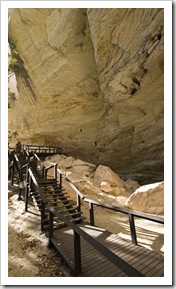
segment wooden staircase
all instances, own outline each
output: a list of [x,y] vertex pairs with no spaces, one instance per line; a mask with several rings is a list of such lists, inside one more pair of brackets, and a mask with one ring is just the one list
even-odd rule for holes
[[[46,202],[56,210],[72,222],[75,223],[80,223],[86,218],[82,214],[82,212],[78,210],[78,207],[75,201],[71,200],[67,192],[56,178],[44,178],[43,170],[38,166],[36,166],[35,162],[31,161],[30,164],[33,174],[40,189],[43,193],[46,199]],[[41,196],[38,190],[34,184],[30,183],[28,187],[29,187],[29,195],[32,199],[35,206],[40,212],[41,216],[41,231],[48,231],[49,227],[49,212],[46,207],[42,205]],[[58,217],[54,217],[54,229],[66,226]]]

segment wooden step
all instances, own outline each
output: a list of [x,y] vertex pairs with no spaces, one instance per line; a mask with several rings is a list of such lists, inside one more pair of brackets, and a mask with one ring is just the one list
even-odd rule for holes
[[69,193],[66,192],[59,192],[61,193],[57,192],[53,192],[55,191],[51,192],[47,191],[49,192],[45,192],[45,196],[62,196],[63,194],[63,196]]
[[[67,214],[69,215],[64,215],[64,217],[68,217],[66,216],[70,217],[68,216],[74,217],[76,215],[80,215],[83,213],[81,212],[76,212],[78,213]],[[43,220],[42,221],[43,224],[49,222],[49,218],[47,218]],[[54,216],[53,221],[56,221],[60,219],[56,216]]]
[[[52,206],[52,208],[57,209],[70,207],[72,204],[68,203],[70,204],[65,204],[62,206],[56,205],[58,206]],[[59,210],[58,212],[60,212]],[[41,206],[40,205],[40,207],[41,207]],[[56,211],[57,211],[57,210],[56,209]]]
[[73,222],[76,222],[81,221],[87,218],[83,216],[82,217],[74,218],[71,220],[69,221]]
[[51,184],[56,183],[56,180],[54,179],[38,179],[37,181],[39,185]]
[[[79,218],[74,218],[70,220],[69,218],[69,221],[73,222],[73,223],[82,221],[83,220],[87,218],[85,217],[77,217]],[[58,220],[58,224],[57,225],[61,226],[62,225],[66,225],[66,223],[59,221],[59,218]],[[45,225],[42,227],[46,230],[50,229],[49,228],[49,225],[47,225],[49,224]],[[53,225],[53,229],[57,228],[56,225],[57,224]]]
[[[71,201],[67,198],[69,198],[69,196],[60,196],[56,195],[54,198],[54,196],[46,196],[47,201],[48,200],[52,200],[54,201],[61,200],[66,200]],[[55,197],[55,200],[54,199]]]
[[83,213],[81,212],[76,212],[72,213],[69,213],[65,215],[64,213],[64,215],[65,217],[70,216],[75,217],[73,216],[81,215]]
[[57,187],[54,189],[52,185],[51,188],[44,187],[44,190],[43,188],[44,192],[49,192],[51,191],[58,192],[56,191],[61,192],[59,191],[64,190],[62,189],[58,187]]

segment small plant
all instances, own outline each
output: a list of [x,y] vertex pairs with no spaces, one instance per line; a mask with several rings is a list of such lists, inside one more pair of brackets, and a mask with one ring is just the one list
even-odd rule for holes
[[22,65],[23,66],[20,60],[19,54],[16,48],[16,46],[14,42],[10,36],[9,35],[8,41],[9,43],[10,53],[8,53],[8,72],[9,74],[13,72],[16,74],[19,74],[21,69],[22,69]]
[[11,140],[12,138],[16,138],[19,134],[18,135],[18,131],[8,130],[8,139]]
[[19,63],[18,63],[16,58],[10,58],[8,62],[8,72],[11,73],[12,72],[19,73],[20,66]]

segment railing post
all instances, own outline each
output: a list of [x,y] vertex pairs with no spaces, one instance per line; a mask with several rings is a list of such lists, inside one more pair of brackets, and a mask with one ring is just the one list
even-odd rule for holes
[[49,212],[49,244],[47,245],[51,246],[52,245],[51,240],[51,239],[53,236],[53,214],[50,210]]
[[13,159],[13,164],[11,170],[12,170],[11,177],[11,186],[13,186],[14,180],[14,174],[15,168],[14,161],[14,157]]
[[19,189],[18,200],[22,200],[21,193],[22,187],[21,189],[22,183],[22,171],[20,168],[19,173]]
[[89,202],[89,206],[90,218],[90,223],[93,227],[95,223],[94,220],[94,212],[93,203]]
[[28,204],[29,190],[29,184],[27,181],[25,189],[25,211],[26,213],[28,208]]
[[57,162],[54,166],[54,178],[57,182]]
[[37,159],[35,155],[35,152],[33,152],[33,159],[34,157],[33,162],[35,167],[37,170]]
[[77,277],[80,273],[81,275],[81,248],[80,235],[78,234],[74,231],[74,272]]
[[43,165],[42,172],[43,170],[44,179],[47,179],[47,171]]
[[31,195],[32,187],[32,180],[30,174],[29,176],[29,192]]
[[60,173],[59,188],[62,189],[62,173]]
[[26,180],[25,195],[25,212],[27,212],[28,205],[28,201],[29,187],[29,169],[27,164],[26,171]]
[[42,165],[42,178],[45,178],[45,168],[43,164]]
[[131,234],[132,242],[133,243],[136,245],[137,245],[137,238],[136,233],[134,220],[134,216],[133,215],[129,213],[128,215],[129,217],[129,221]]
[[41,199],[41,231],[45,230],[44,229],[43,225],[43,221],[45,218],[45,205]]
[[79,195],[77,193],[77,209],[79,213],[81,210],[81,199]]

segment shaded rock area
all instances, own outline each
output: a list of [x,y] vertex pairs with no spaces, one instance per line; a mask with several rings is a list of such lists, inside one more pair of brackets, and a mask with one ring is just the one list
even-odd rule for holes
[[[164,215],[164,182],[148,184],[148,185],[141,186],[138,182],[131,179],[126,180],[126,181],[122,179],[114,172],[107,166],[100,165],[97,167],[93,164],[83,161],[79,159],[75,159],[70,156],[68,157],[64,155],[57,155],[53,156],[46,157],[44,164],[46,167],[52,163],[57,163],[59,167],[63,173],[86,197],[94,199],[101,202],[122,207],[127,207],[134,210],[153,214]],[[49,171],[49,175],[52,176],[54,172],[53,169]]]
[[9,129],[18,131],[20,140],[24,143],[61,146],[73,156],[96,164],[107,166],[124,178],[132,179],[144,184],[163,180],[164,114],[164,96],[163,87],[164,63],[163,59],[164,43],[164,9],[159,8],[87,9],[64,9],[54,8],[42,9],[16,8],[11,10],[9,21],[9,35],[16,48],[20,62],[21,69],[16,76],[19,93],[18,97],[9,108]]

